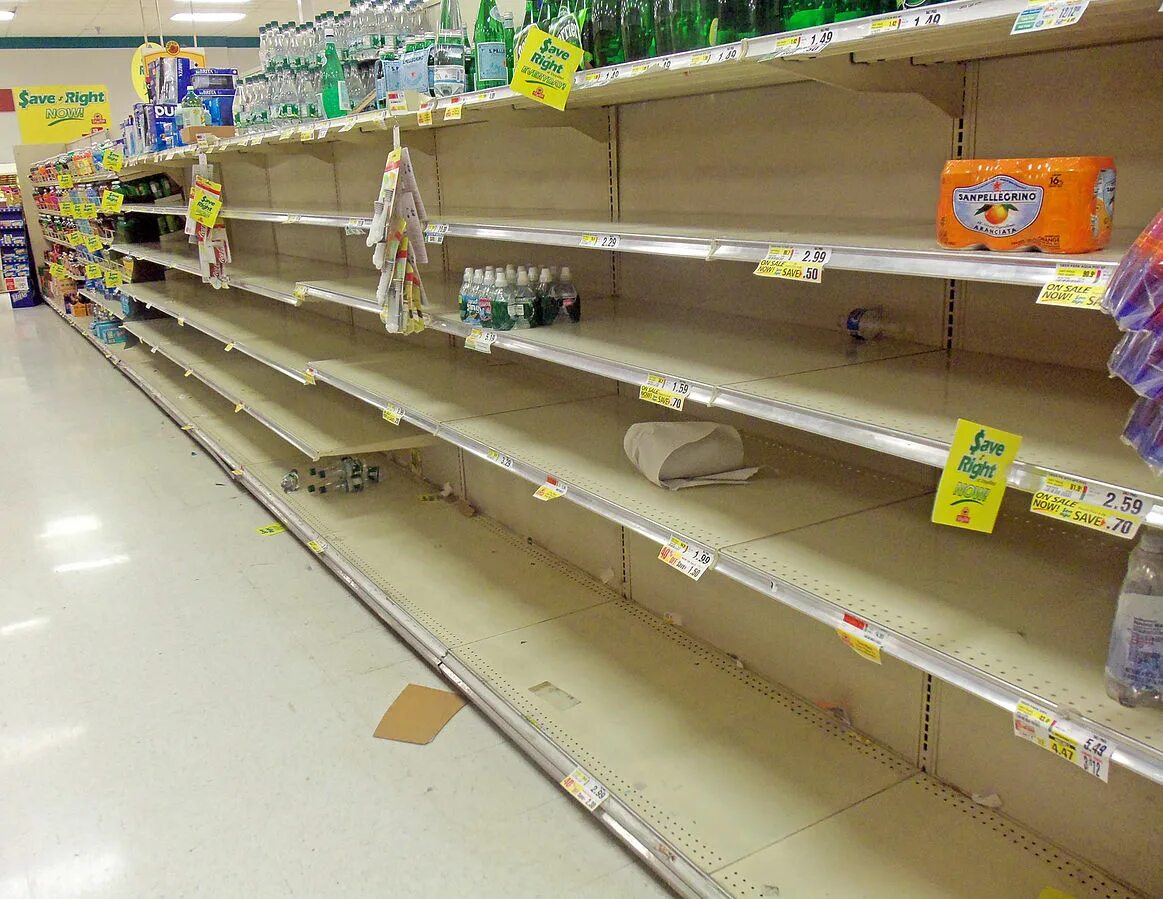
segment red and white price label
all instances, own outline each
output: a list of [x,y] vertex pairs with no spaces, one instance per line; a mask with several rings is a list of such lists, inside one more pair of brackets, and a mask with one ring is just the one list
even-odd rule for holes
[[676,537],[672,537],[669,543],[662,546],[658,556],[659,560],[689,577],[693,580],[699,580],[707,568],[711,566],[714,560],[713,554],[707,549],[691,545]]
[[545,482],[535,490],[533,497],[541,501],[549,501],[565,495],[568,491],[568,487],[553,477],[547,477]]
[[560,781],[561,785],[585,807],[591,811],[595,811],[609,796],[609,791],[592,775],[579,766]]
[[881,664],[881,652],[887,633],[882,629],[874,626],[860,618],[849,613],[845,613],[840,627],[836,628],[837,634],[843,642],[859,655],[877,664]]

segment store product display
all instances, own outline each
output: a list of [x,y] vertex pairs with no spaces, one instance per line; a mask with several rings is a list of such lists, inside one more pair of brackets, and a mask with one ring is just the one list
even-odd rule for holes
[[362,458],[345,456],[326,466],[313,466],[308,469],[306,475],[302,475],[298,469],[292,469],[280,480],[284,493],[292,493],[301,490],[312,495],[324,495],[330,492],[355,493],[361,492],[371,484],[378,483],[381,478],[381,469],[379,465],[369,465]]
[[0,175],[0,194],[2,198],[0,205],[0,293],[5,294],[13,309],[35,305],[40,302],[35,279],[32,275],[32,264],[28,234],[21,202],[21,193],[13,175]]
[[564,265],[559,272],[556,266],[510,264],[503,266],[487,266],[482,269],[465,268],[458,296],[458,309],[461,320],[474,325],[503,331],[552,325],[563,316],[573,323],[581,320],[581,297],[572,279],[570,268]]
[[755,467],[744,467],[744,445],[738,430],[728,425],[702,422],[648,422],[634,424],[627,430],[623,444],[626,455],[634,466],[653,484],[673,490],[696,486],[743,484],[759,470]]

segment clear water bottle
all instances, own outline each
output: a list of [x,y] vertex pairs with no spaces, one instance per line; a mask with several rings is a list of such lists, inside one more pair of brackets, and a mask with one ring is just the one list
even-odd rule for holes
[[458,296],[458,311],[461,321],[467,322],[469,319],[469,305],[468,300],[472,286],[473,269],[466,266]]
[[553,296],[552,285],[552,278],[550,268],[544,266],[540,273],[538,284],[535,290],[535,301],[537,309],[537,323],[544,326],[551,325],[555,320],[560,309]]
[[535,293],[530,285],[529,272],[522,268],[517,274],[516,286],[510,299],[509,314],[513,329],[527,329],[533,327],[535,322]]
[[551,291],[554,303],[559,311],[564,311],[572,322],[580,322],[581,314],[581,299],[572,281],[571,272],[569,266],[562,266],[559,280],[552,286]]
[[900,336],[904,335],[904,329],[898,324],[890,322],[886,313],[882,307],[859,307],[853,309],[846,315],[840,316],[838,323],[839,328],[857,340],[875,339],[884,336]]
[[484,288],[485,276],[484,270],[480,269],[476,269],[474,273],[468,296],[466,297],[468,317],[466,321],[473,325],[480,325],[479,300],[480,296]]
[[1163,532],[1144,528],[1138,543],[1129,556],[1127,573],[1121,586],[1110,641],[1106,666],[1106,692],[1124,706],[1163,708]]
[[507,331],[513,329],[513,321],[510,315],[510,308],[512,304],[515,292],[514,286],[510,285],[504,271],[502,270],[497,272],[490,306],[492,327],[497,330]]
[[492,328],[492,302],[494,294],[495,280],[495,274],[492,267],[488,267],[485,272],[484,281],[477,297],[478,314],[480,327]]

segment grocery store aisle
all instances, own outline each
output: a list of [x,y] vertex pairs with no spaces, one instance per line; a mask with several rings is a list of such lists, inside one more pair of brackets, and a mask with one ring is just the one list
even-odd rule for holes
[[162,412],[44,306],[33,310],[0,309],[0,454],[5,459],[0,534],[0,899],[163,896],[647,897],[668,895],[631,857],[471,708],[463,709],[430,746],[414,746],[373,739],[371,732],[398,691],[410,681],[437,686],[439,680],[287,534],[265,538],[255,532],[272,518],[227,478]]

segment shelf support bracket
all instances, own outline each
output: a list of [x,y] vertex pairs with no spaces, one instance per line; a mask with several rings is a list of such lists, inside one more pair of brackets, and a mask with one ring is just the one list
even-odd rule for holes
[[499,124],[516,127],[530,127],[571,128],[600,144],[605,144],[609,136],[608,118],[605,109],[600,107],[588,107],[560,112],[550,109],[509,108],[488,111],[487,121]]
[[848,56],[797,59],[791,58],[772,60],[770,64],[799,77],[858,92],[917,93],[952,118],[959,118],[963,112],[963,63],[945,63],[917,65],[906,59],[886,60],[867,63],[854,61]]

